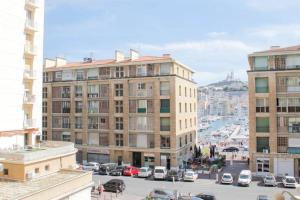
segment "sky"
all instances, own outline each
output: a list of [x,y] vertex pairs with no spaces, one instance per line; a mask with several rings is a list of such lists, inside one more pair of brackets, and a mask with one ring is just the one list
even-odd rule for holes
[[45,0],[45,17],[44,54],[45,58],[65,57],[68,61],[80,61],[85,57],[93,56],[97,59],[113,58],[115,50],[120,50],[128,56],[130,48],[138,50],[141,55],[150,55],[159,56],[165,53],[171,54],[173,58],[195,70],[194,79],[200,86],[223,80],[229,72],[233,71],[236,77],[243,81],[247,80],[247,72],[248,67],[247,54],[257,51],[268,49],[272,46],[291,46],[300,44],[300,0]]

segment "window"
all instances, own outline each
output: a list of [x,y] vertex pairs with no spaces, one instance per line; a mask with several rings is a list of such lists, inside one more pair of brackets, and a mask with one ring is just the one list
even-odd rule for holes
[[255,78],[255,87],[256,87],[255,89],[256,93],[267,93],[269,92],[268,83],[268,78],[266,77],[258,77],[260,78]]
[[277,98],[277,112],[287,112],[287,99],[285,98]]
[[170,83],[168,82],[160,82],[160,94],[161,96],[165,95],[169,95],[170,93]]
[[88,119],[88,129],[98,129],[99,128],[98,123],[98,117],[96,116],[89,116]]
[[99,133],[93,133],[89,132],[88,135],[88,145],[93,145],[98,146],[99,144]]
[[95,98],[99,97],[99,85],[88,85],[88,97],[91,98]]
[[42,140],[45,141],[47,140],[47,131],[42,131]]
[[70,102],[68,101],[62,101],[62,112],[65,113],[70,113]]
[[63,115],[62,120],[62,128],[70,128],[70,118],[68,117],[64,117]]
[[179,103],[179,110],[180,114],[182,111],[181,107],[181,103]]
[[115,101],[115,112],[118,113],[123,113],[123,101]]
[[62,141],[70,142],[71,140],[71,134],[68,132],[63,132],[62,135]]
[[185,119],[185,128],[187,128],[187,119]]
[[168,99],[161,99],[160,102],[160,113],[170,113],[170,100]]
[[300,68],[300,55],[288,55],[286,61],[286,65],[288,69],[293,68]]
[[137,108],[137,112],[140,113],[146,113],[147,111],[147,100],[137,100],[138,104],[137,106],[138,106]]
[[99,136],[99,146],[108,146],[109,144],[109,134],[107,133],[103,133],[101,132]]
[[75,101],[75,112],[78,113],[82,113],[83,104],[82,101]]
[[187,111],[187,103],[185,103],[185,114]]
[[269,118],[265,117],[256,117],[256,132],[269,132]]
[[109,97],[109,84],[101,84],[99,85],[100,91],[99,97]]
[[46,83],[49,81],[48,72],[44,72],[43,75],[43,82]]
[[78,98],[83,96],[82,85],[76,85],[75,88],[75,97]]
[[257,136],[256,141],[257,152],[262,152],[267,153],[268,150],[269,152],[269,138],[267,137],[258,137]]
[[43,113],[47,113],[47,103],[48,102],[44,101],[42,103],[42,111]]
[[257,98],[256,101],[256,112],[269,112],[268,99],[266,98]]
[[300,117],[289,117],[288,120],[288,132],[291,133],[300,133]]
[[124,67],[116,67],[116,71],[115,74],[117,78],[125,77],[124,76]]
[[116,146],[120,146],[118,147],[124,146],[123,135],[124,134],[115,134],[115,138]]
[[180,130],[182,130],[182,121],[180,119],[179,122]]
[[144,83],[138,83],[137,88],[137,89],[142,90],[146,89],[146,84]]
[[46,165],[44,169],[46,170],[44,171],[49,171],[50,170],[50,166],[48,165]]
[[190,133],[190,142],[193,142],[193,138],[192,135],[194,134]]
[[185,136],[185,144],[189,143],[188,142],[188,138],[186,134]]
[[182,139],[183,138],[179,137],[179,146],[182,147]]
[[187,88],[186,87],[184,88],[185,92],[185,97],[187,97]]
[[190,103],[190,112],[192,112],[192,103]]
[[56,71],[58,72],[54,72],[54,80],[57,81],[61,81],[62,77],[62,72],[60,71]]
[[43,87],[43,92],[42,96],[43,98],[47,98],[47,87]]
[[170,131],[170,118],[168,117],[161,117],[160,120],[160,131]]
[[123,84],[115,84],[115,96],[123,96]]
[[39,168],[35,168],[35,173],[38,174],[39,172]]
[[170,136],[162,136],[161,134],[160,139],[160,148],[163,149],[170,149]]
[[118,130],[123,130],[123,118],[121,117],[116,117],[115,120],[115,129]]
[[42,124],[43,128],[47,128],[47,116],[43,116],[42,119]]
[[192,91],[190,87],[190,91],[189,94],[190,92],[190,97],[192,97]]
[[98,68],[91,68],[93,69],[88,69],[87,74],[87,78],[90,80],[94,80],[98,79]]
[[179,86],[179,96],[181,96],[181,86]]
[[99,113],[99,101],[88,101],[88,112],[91,113]]
[[169,75],[171,72],[171,63],[161,63],[160,66],[160,75]]
[[8,169],[4,169],[3,171],[3,175],[9,175],[9,170]]
[[66,87],[62,87],[62,95],[61,93],[62,97],[63,98],[70,98],[70,87],[68,86]]
[[82,117],[75,117],[75,128],[78,129],[82,129]]
[[288,147],[288,137],[278,137],[277,140],[277,147],[278,153],[287,153]]
[[190,127],[192,127],[192,118],[190,118]]
[[147,74],[147,70],[146,65],[140,65],[142,66],[137,66],[136,71],[136,75],[139,76],[146,76]]
[[288,105],[288,112],[300,112],[300,98],[288,98],[288,103],[287,101]]
[[84,80],[85,78],[84,70],[76,70],[76,80]]
[[256,56],[258,57],[254,57],[254,69],[257,70],[267,70],[268,68],[268,57],[266,56]]
[[82,142],[82,133],[76,132],[75,135],[75,144],[80,144],[81,146]]

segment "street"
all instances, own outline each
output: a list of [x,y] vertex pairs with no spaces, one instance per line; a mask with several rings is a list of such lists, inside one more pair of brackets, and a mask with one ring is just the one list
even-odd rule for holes
[[[118,177],[106,176],[94,175],[93,178],[94,182],[98,183],[100,178],[102,184],[109,180],[115,178],[123,179],[126,185],[126,189],[122,195],[117,198],[115,198],[116,195],[105,194],[106,200],[111,199],[110,197],[114,197],[113,199],[136,200],[140,200],[144,198],[155,188],[160,188],[175,189],[182,193],[189,194],[187,193],[196,194],[203,192],[207,192],[215,194],[217,200],[236,200],[240,199],[247,200],[256,200],[257,195],[268,195],[269,197],[273,197],[275,193],[283,191],[283,189],[278,187],[268,187],[260,186],[259,182],[252,182],[250,187],[241,187],[234,185],[225,185],[217,184],[215,180],[203,179],[199,179],[194,182],[172,182],[162,181],[146,180],[142,178],[137,178],[120,176]],[[296,189],[284,189],[289,191],[296,194]]]

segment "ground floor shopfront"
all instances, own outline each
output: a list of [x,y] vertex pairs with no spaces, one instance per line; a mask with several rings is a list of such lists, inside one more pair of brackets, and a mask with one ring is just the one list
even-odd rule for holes
[[300,176],[300,155],[286,154],[254,154],[250,162],[250,170],[258,175],[265,175],[269,173],[272,173],[277,176],[281,176],[288,175],[298,177]]
[[187,160],[192,157],[193,148],[190,146],[175,151],[164,149],[163,150],[157,149],[112,149],[106,149],[99,147],[87,147],[77,146],[78,150],[77,157],[77,162],[81,163],[88,162],[94,162],[103,163],[114,162],[120,164],[118,165],[125,164],[129,164],[138,167],[146,166],[150,167],[159,166],[164,166],[169,169],[173,167],[183,167]]

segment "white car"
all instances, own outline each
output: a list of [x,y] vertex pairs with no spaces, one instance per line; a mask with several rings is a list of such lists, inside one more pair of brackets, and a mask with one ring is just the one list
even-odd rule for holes
[[138,173],[138,177],[141,177],[146,178],[152,175],[152,170],[148,167],[144,167],[140,168],[140,169]]
[[232,184],[233,182],[233,178],[231,174],[229,173],[225,173],[222,175],[221,182],[223,184]]
[[167,174],[167,170],[166,167],[161,166],[157,166],[156,168],[155,166],[154,173],[154,179],[160,179],[164,180],[165,179]]
[[184,174],[184,179],[183,177],[184,181],[194,181],[198,178],[198,174],[193,171],[186,171]]
[[274,188],[277,184],[276,180],[274,176],[270,174],[271,175],[266,175],[264,178],[264,185],[267,186],[274,186]]
[[296,188],[297,183],[295,177],[291,176],[285,176],[284,178],[283,176],[282,183],[283,181],[283,186],[286,187]]
[[252,178],[251,171],[249,170],[242,170],[239,176],[238,181],[238,185],[245,186],[249,186],[251,182]]
[[98,171],[99,169],[99,163],[93,162],[89,162],[85,164],[82,166],[83,171],[84,170],[89,171]]

